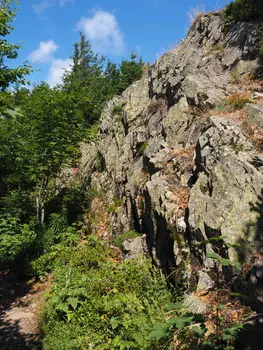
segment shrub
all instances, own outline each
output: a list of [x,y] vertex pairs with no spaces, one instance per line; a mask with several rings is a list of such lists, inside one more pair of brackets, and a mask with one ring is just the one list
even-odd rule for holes
[[29,225],[20,223],[19,219],[7,215],[0,217],[0,265],[8,265],[13,264],[19,261],[23,263],[30,251],[30,249],[33,245],[36,239],[36,235]]
[[114,239],[114,243],[117,247],[121,248],[122,246],[122,242],[128,239],[136,238],[136,237],[140,236],[140,234],[134,230],[131,230],[119,236]]
[[255,20],[263,18],[263,4],[262,0],[236,0],[235,2],[231,2],[230,4],[226,6],[224,13],[226,20],[242,21],[246,21]]
[[244,94],[232,94],[234,95],[230,95],[227,99],[227,104],[230,108],[231,110],[235,110],[242,109],[245,105],[245,104],[250,102],[248,95]]
[[157,322],[164,322],[164,305],[171,302],[171,295],[166,286],[166,282],[157,270],[153,268],[147,260],[126,261],[120,264],[112,259],[109,250],[102,241],[89,236],[86,244],[68,249],[54,271],[54,287],[45,306],[42,326],[44,333],[44,350],[85,349],[93,348],[100,349],[148,349],[153,348],[155,341],[150,336],[153,324]]
[[38,278],[41,279],[45,277],[48,273],[52,272],[56,265],[59,264],[64,253],[77,244],[80,240],[80,234],[78,234],[74,228],[70,227],[63,232],[63,239],[58,243],[53,245],[44,253],[30,263],[31,272]]

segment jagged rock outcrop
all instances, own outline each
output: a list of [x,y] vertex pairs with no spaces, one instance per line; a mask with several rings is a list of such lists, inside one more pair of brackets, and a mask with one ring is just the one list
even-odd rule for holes
[[[256,27],[250,23],[235,23],[226,25],[219,12],[201,17],[190,29],[186,39],[175,49],[167,53],[156,62],[142,78],[127,89],[122,95],[111,100],[104,109],[101,117],[99,141],[83,146],[83,160],[81,171],[87,182],[103,194],[110,205],[119,201],[110,215],[110,229],[113,237],[133,229],[146,235],[147,247],[156,264],[173,276],[175,281],[184,280],[189,290],[210,288],[214,281],[213,269],[214,263],[207,254],[214,249],[208,242],[205,246],[196,244],[214,237],[223,237],[230,248],[223,253],[241,264],[249,260],[255,250],[262,246],[260,205],[263,182],[263,157],[253,141],[253,131],[262,127],[263,114],[261,107],[254,102],[247,105],[242,117],[227,110],[221,112],[228,95],[240,92],[241,87],[237,85],[236,80],[258,74],[260,68],[258,57],[260,39]],[[115,115],[112,108],[117,105],[124,105],[122,115]],[[258,89],[243,85],[243,90],[251,95]]]

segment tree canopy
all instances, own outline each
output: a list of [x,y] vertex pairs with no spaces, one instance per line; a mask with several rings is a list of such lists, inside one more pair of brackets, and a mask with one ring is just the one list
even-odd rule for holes
[[[80,143],[85,140],[87,133],[98,120],[105,103],[116,94],[120,94],[135,80],[141,77],[143,64],[142,59],[137,59],[136,55],[132,53],[130,60],[124,60],[118,65],[95,53],[84,35],[80,33],[79,41],[75,43],[72,58],[73,63],[70,71],[64,74],[62,84],[52,88],[45,83],[41,83],[30,90],[25,87],[26,77],[32,69],[26,63],[16,68],[9,68],[9,59],[17,59],[20,46],[9,42],[8,37],[12,30],[12,24],[16,11],[12,4],[11,0],[1,0],[0,21],[0,112],[2,116],[0,120],[0,242],[1,249],[0,258],[6,256],[4,263],[13,262],[22,254],[30,251],[29,246],[41,241],[37,232],[42,225],[41,235],[45,235],[45,228],[54,209],[49,203],[60,195],[57,191],[56,181],[64,167],[75,167],[78,163]],[[8,242],[13,242],[12,254],[8,255],[11,246]],[[7,227],[1,230],[1,225]]]

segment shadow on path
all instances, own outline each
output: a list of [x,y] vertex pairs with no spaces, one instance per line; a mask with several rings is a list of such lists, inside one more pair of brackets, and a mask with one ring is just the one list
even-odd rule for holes
[[0,349],[3,350],[23,350],[28,349],[37,350],[42,349],[39,334],[38,335],[37,319],[34,308],[29,304],[28,299],[29,296],[33,296],[35,292],[32,288],[34,283],[19,280],[17,277],[10,272],[0,272]]

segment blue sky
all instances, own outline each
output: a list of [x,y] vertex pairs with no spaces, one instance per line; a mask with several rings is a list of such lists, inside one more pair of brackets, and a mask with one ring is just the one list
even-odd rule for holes
[[15,29],[11,36],[12,42],[22,42],[18,63],[28,60],[32,64],[35,71],[30,77],[31,82],[36,83],[43,81],[47,81],[53,86],[59,82],[63,69],[69,67],[71,62],[69,58],[72,54],[74,42],[78,41],[79,31],[83,31],[91,42],[94,50],[116,62],[120,61],[122,57],[128,57],[133,48],[142,56],[144,60],[153,63],[159,55],[172,48],[184,38],[189,26],[189,11],[194,8],[203,8],[207,11],[222,8],[230,0],[204,0],[200,1],[192,0],[102,0],[20,0],[20,7],[14,25]]

